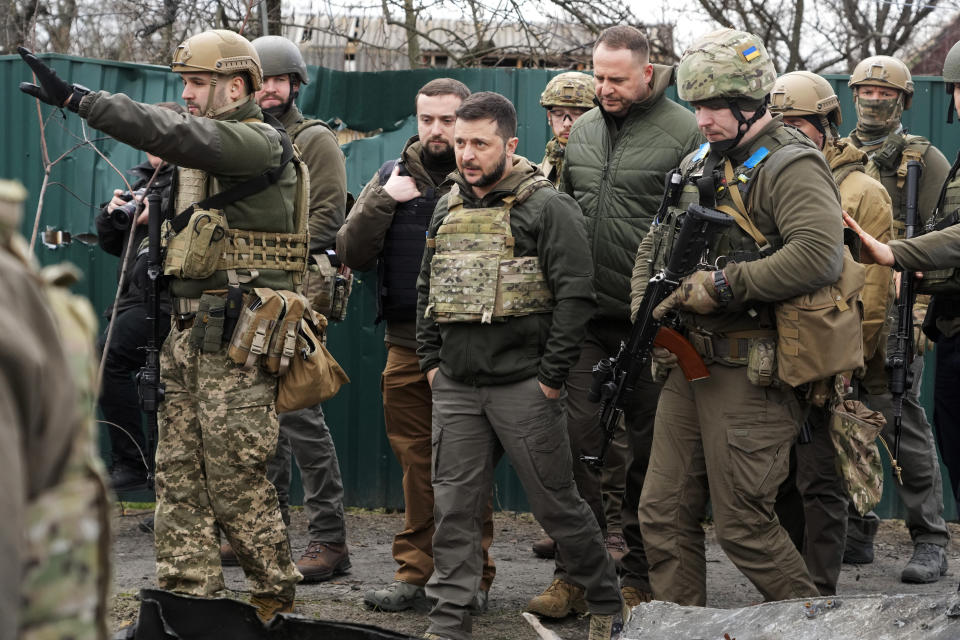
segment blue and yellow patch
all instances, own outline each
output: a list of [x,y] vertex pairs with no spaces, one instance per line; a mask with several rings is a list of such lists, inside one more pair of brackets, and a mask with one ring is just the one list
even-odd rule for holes
[[757,46],[750,44],[738,52],[747,62],[752,61],[760,56],[760,52]]

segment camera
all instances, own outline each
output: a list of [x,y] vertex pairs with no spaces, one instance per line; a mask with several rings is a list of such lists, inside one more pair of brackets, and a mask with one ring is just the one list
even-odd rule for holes
[[125,191],[117,196],[126,201],[126,203],[110,212],[111,222],[117,230],[125,230],[129,228],[138,209],[139,203],[133,198],[138,197],[142,198],[145,194],[146,190],[144,187],[135,191]]

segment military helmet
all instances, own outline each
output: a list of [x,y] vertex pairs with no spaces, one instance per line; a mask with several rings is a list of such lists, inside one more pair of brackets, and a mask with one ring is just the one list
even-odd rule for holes
[[280,76],[286,74],[295,75],[299,77],[301,84],[308,85],[309,79],[307,68],[299,48],[289,39],[279,36],[272,36],[268,35],[255,39],[252,43],[259,56],[262,67],[264,77]]
[[262,86],[262,67],[256,50],[246,38],[232,31],[216,29],[203,32],[189,38],[179,45],[174,53],[170,67],[175,73],[210,72],[223,75],[230,75],[242,72],[248,73],[252,83],[252,90],[257,92]]
[[868,85],[882,86],[896,89],[904,93],[904,108],[909,109],[914,91],[914,86],[910,72],[906,65],[902,61],[890,56],[873,56],[865,59],[855,66],[847,85],[853,87]]
[[595,93],[594,82],[592,76],[579,72],[566,72],[553,77],[546,86],[540,97],[540,105],[545,108],[556,106],[575,107],[589,109],[594,106],[593,100]]
[[777,79],[771,92],[770,111],[787,116],[798,116],[819,115],[839,126],[842,122],[840,104],[831,84],[824,78],[808,71],[796,71],[783,75]]
[[956,42],[951,48],[947,54],[943,64],[942,76],[945,82],[950,83],[960,83],[960,42]]
[[729,29],[722,29],[707,34],[686,50],[681,58],[677,74],[678,96],[687,102],[698,102],[720,98],[762,100],[770,91],[777,76],[772,61],[760,39],[756,36],[746,32]]

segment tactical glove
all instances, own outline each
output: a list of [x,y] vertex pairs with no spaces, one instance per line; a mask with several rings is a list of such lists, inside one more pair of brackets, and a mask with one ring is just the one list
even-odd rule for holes
[[669,310],[676,309],[702,315],[710,314],[721,308],[720,296],[716,286],[713,271],[698,270],[682,280],[678,288],[660,303],[654,310],[653,314],[654,318],[659,320]]
[[86,87],[76,84],[69,85],[61,79],[54,70],[40,60],[29,50],[21,46],[17,49],[21,57],[28,65],[36,76],[38,84],[23,82],[19,85],[20,90],[48,104],[61,108],[65,106],[73,112],[78,112],[81,99],[90,92]]

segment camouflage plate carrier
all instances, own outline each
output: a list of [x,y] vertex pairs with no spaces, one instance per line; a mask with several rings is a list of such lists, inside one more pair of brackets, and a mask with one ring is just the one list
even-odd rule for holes
[[508,317],[550,312],[555,304],[537,256],[517,257],[513,256],[514,240],[510,225],[510,210],[527,199],[535,190],[551,184],[543,175],[537,175],[523,182],[514,193],[504,197],[500,207],[465,208],[457,186],[452,187],[448,197],[448,214],[432,239],[428,239],[427,245],[436,251],[432,259],[429,299],[425,314],[440,323],[459,322],[491,323],[494,319],[502,320]]

